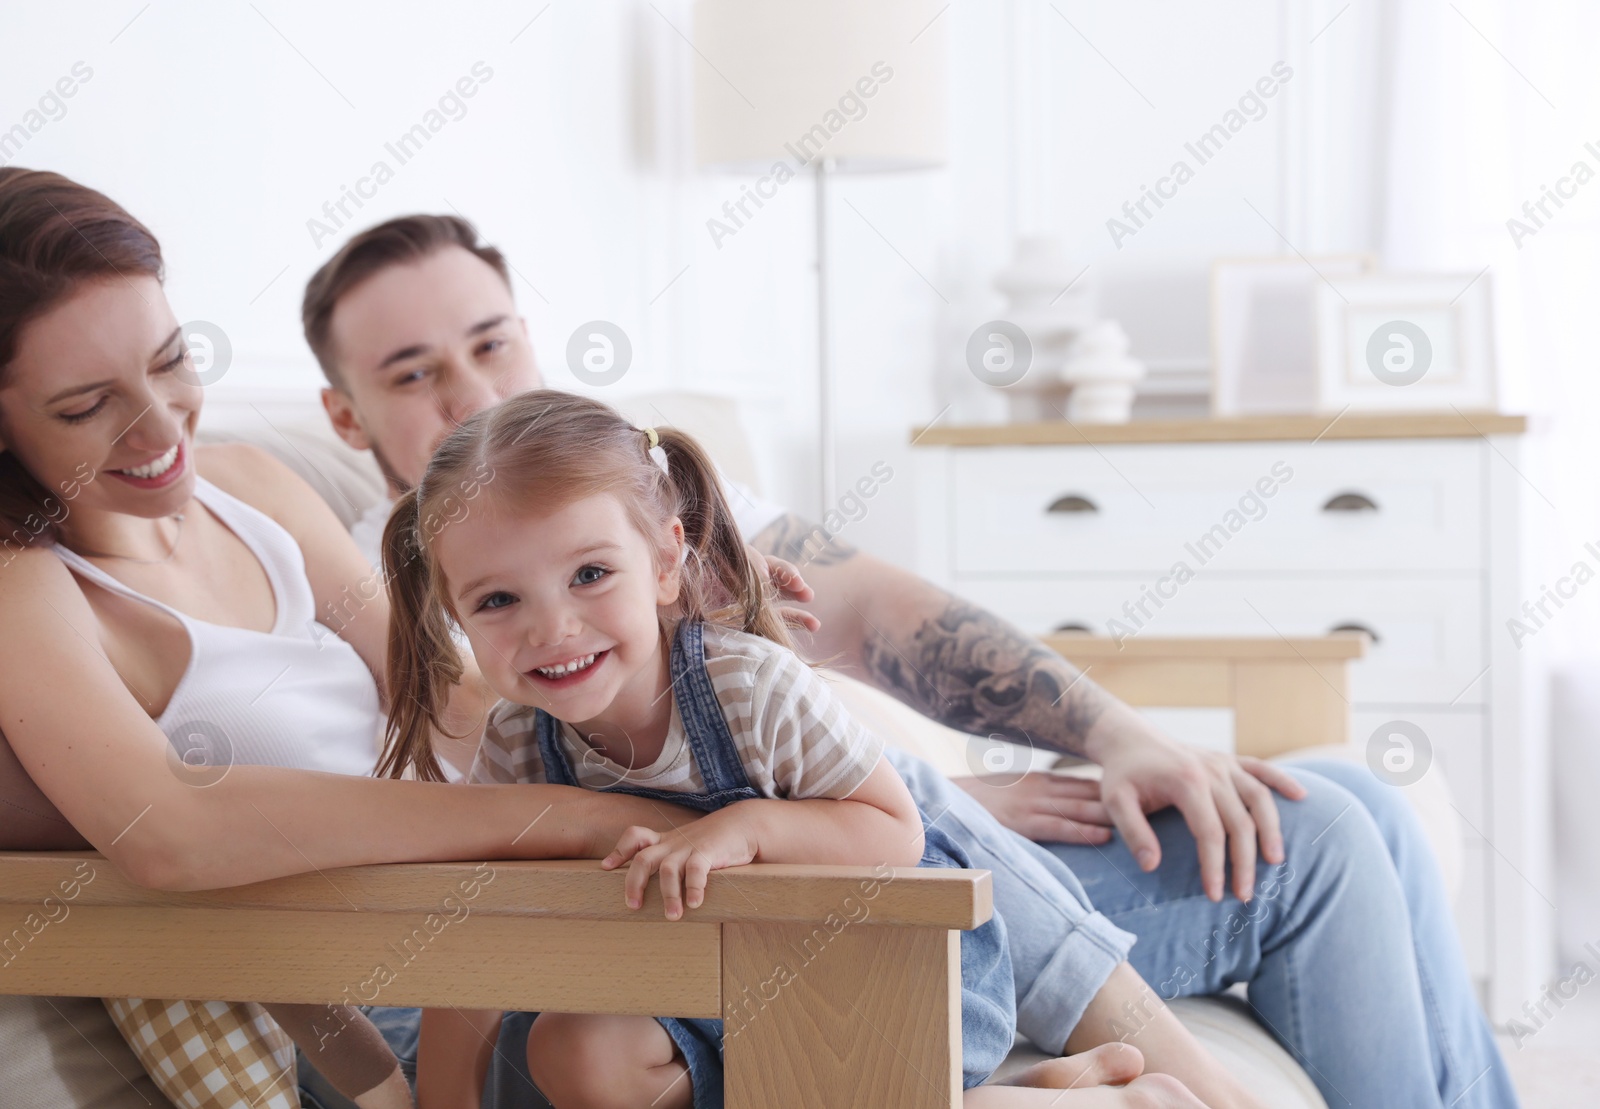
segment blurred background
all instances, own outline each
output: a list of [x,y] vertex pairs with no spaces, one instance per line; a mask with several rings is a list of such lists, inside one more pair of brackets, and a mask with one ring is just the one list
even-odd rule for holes
[[[1372,405],[1346,377],[1328,312],[1428,301],[1450,335],[1433,343],[1465,376],[1427,408],[1528,416],[1526,432],[1477,440],[1482,517],[1465,542],[1518,553],[1508,578],[1473,564],[1487,588],[1463,622],[1423,626],[1416,650],[1448,655],[1453,627],[1481,642],[1484,679],[1513,639],[1519,672],[1509,716],[1483,696],[1374,694],[1356,708],[1382,721],[1426,700],[1437,719],[1476,712],[1484,722],[1467,778],[1494,780],[1513,759],[1532,777],[1514,813],[1547,847],[1502,849],[1489,824],[1475,831],[1483,974],[1492,974],[1498,897],[1541,901],[1557,944],[1529,970],[1530,983],[1564,973],[1600,935],[1600,822],[1590,795],[1600,776],[1600,589],[1559,588],[1600,537],[1600,379],[1593,323],[1600,298],[1600,92],[1593,61],[1600,9],[1574,0],[1225,0],[1200,6],[1167,0],[887,0],[860,8],[822,2],[801,26],[713,0],[567,0],[444,4],[120,1],[0,9],[0,163],[57,170],[105,191],[153,227],[169,258],[169,294],[180,319],[214,322],[231,339],[234,361],[212,396],[265,403],[307,396],[322,384],[297,319],[304,280],[354,231],[402,212],[459,212],[506,252],[547,383],[606,396],[687,389],[736,399],[766,494],[816,519],[877,462],[905,475],[849,524],[849,541],[907,566],[931,564],[913,431],[1041,419],[1082,424],[1320,414],[1326,423]],[[568,344],[598,320],[622,329],[632,357],[617,384],[594,388],[573,371]],[[1512,624],[1554,589],[1537,626],[1536,666]],[[815,158],[770,147],[819,123]],[[1009,319],[1029,338],[1030,361],[990,326]],[[1398,551],[1390,583],[1432,576]],[[1246,579],[1282,577],[1272,566],[1240,567]]]

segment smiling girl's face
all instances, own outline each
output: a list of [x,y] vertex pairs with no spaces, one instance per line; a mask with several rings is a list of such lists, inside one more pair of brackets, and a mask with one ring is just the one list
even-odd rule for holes
[[447,596],[468,637],[484,678],[502,698],[546,711],[607,743],[662,726],[670,718],[671,700],[665,697],[668,665],[657,609],[677,600],[683,540],[682,521],[671,519],[654,545],[636,529],[619,499],[609,493],[590,496],[544,513],[520,511],[494,503],[491,489],[461,521],[448,523],[431,543]]
[[202,388],[180,370],[188,365],[186,344],[159,282],[151,277],[89,281],[24,329],[0,390],[0,443],[51,493],[83,484],[72,511],[100,511],[155,518],[177,513],[194,494],[193,434],[202,404]]

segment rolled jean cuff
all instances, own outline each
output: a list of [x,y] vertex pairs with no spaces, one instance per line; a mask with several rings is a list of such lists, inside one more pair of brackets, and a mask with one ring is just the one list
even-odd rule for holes
[[1118,964],[1125,962],[1137,937],[1113,924],[1108,918],[1095,910],[1082,918],[1064,939],[1059,949],[1017,1001],[1017,1030],[1036,1046],[1049,1053],[1059,1053],[1082,1018],[1091,1000],[1099,993]]

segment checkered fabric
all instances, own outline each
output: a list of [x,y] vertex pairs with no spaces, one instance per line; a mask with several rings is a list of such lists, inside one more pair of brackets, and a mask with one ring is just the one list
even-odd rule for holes
[[300,1109],[294,1044],[262,1007],[255,1003],[201,1002],[108,998],[103,1001],[115,1024],[159,1089],[180,1109]]

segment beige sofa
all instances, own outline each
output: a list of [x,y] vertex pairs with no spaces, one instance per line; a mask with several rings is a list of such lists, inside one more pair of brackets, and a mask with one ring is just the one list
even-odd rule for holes
[[[0,1084],[6,1104],[115,1109],[135,1109],[166,1103],[141,1071],[97,1001],[78,998],[0,997]],[[382,494],[382,481],[369,458],[346,449],[332,437],[318,407],[310,403],[216,403],[207,411],[205,440],[248,440],[272,452],[307,478],[347,526]],[[1324,1103],[1306,1075],[1251,1016],[1239,998],[1182,999],[1173,1006],[1184,1023],[1267,1104],[1284,1109],[1323,1109]],[[684,426],[702,439],[728,475],[759,489],[753,458],[732,404],[724,399],[689,394],[657,394],[619,402],[637,422]],[[846,678],[838,686],[853,712],[891,741],[929,759],[951,774],[965,773],[965,737],[925,719],[888,696]],[[1430,775],[1410,791],[1439,850],[1449,880],[1460,868],[1449,801],[1438,778]],[[1007,1067],[1023,1065],[1033,1049],[1021,1043]]]

